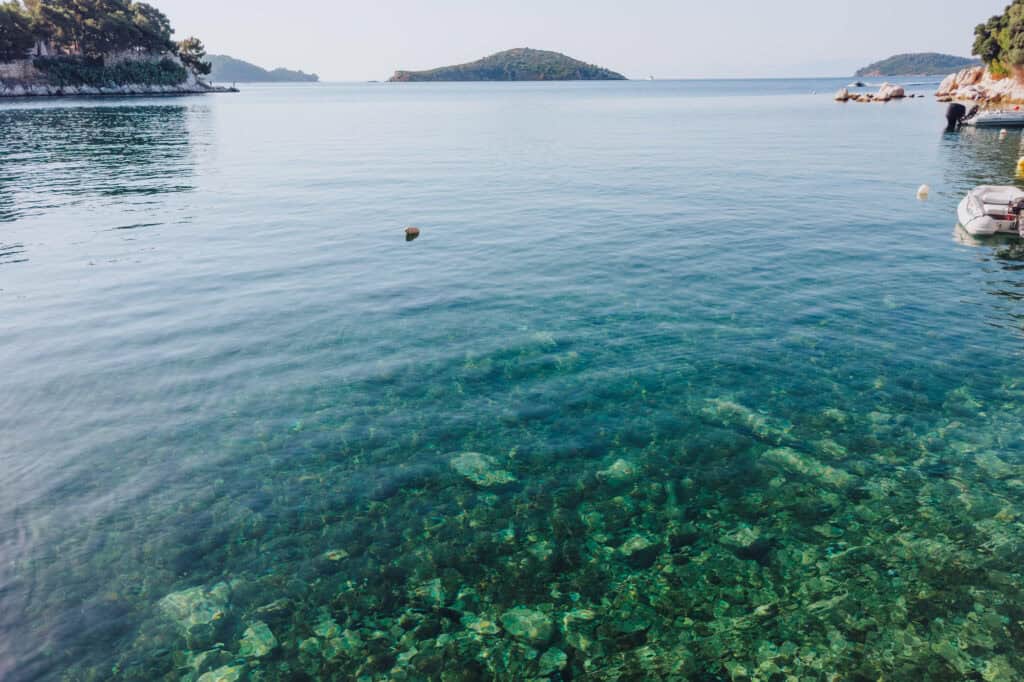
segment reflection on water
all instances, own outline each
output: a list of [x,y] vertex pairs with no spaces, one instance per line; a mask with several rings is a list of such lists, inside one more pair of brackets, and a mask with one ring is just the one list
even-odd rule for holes
[[202,113],[181,105],[125,106],[28,107],[0,109],[0,222],[8,222],[60,208],[124,200],[131,195],[156,195],[193,190],[192,118]]
[[1017,159],[1024,155],[1024,141],[1021,130],[1013,130],[1002,140],[998,129],[978,128],[966,128],[956,133],[945,134],[941,146],[945,162],[943,166],[946,175],[945,180],[963,195],[972,188],[983,184],[996,185],[1020,184],[1016,174]]
[[11,263],[24,262],[24,257],[25,249],[24,245],[19,243],[9,244],[0,243],[0,264],[7,264]]

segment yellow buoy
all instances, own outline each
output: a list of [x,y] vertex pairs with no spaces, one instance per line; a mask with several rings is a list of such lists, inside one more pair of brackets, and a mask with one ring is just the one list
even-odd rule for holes
[[1018,160],[1017,167],[1017,176],[1024,176],[1024,156]]
[[[921,185],[917,192],[917,198],[921,200],[926,200],[930,193],[930,189],[929,185],[925,184]],[[1024,159],[1021,160],[1024,161]]]

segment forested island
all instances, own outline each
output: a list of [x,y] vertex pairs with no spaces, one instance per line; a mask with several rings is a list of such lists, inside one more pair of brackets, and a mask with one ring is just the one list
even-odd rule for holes
[[318,82],[320,77],[316,74],[309,74],[302,71],[296,71],[283,68],[268,70],[246,61],[223,55],[208,55],[207,59],[212,67],[210,77],[213,81],[224,82],[258,83],[269,82]]
[[857,71],[854,76],[859,78],[872,77],[916,76],[933,75],[945,75],[951,72],[980,64],[979,60],[938,53],[911,53],[896,55],[869,65]]
[[194,37],[173,41],[174,30],[167,16],[151,4],[129,0],[11,0],[0,3],[0,96],[91,94],[152,94],[217,91],[200,78],[211,71],[203,43]]
[[526,48],[520,48],[497,53],[472,63],[443,67],[425,71],[396,71],[390,82],[477,81],[559,81],[582,80],[625,80],[624,75],[574,59],[560,53]]

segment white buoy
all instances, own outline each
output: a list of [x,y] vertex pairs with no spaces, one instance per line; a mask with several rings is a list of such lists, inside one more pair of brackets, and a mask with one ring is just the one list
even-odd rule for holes
[[917,194],[917,198],[920,200],[926,200],[929,196],[931,189],[928,184],[924,184],[919,187]]

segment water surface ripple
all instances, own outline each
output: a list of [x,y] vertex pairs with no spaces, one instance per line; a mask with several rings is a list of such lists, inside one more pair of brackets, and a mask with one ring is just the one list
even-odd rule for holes
[[[0,678],[7,680],[551,680],[1020,679],[1024,672],[1024,368],[1024,251],[1014,243],[976,243],[954,232],[956,203],[974,184],[1012,182],[1022,137],[979,130],[944,136],[942,109],[930,100],[840,106],[829,100],[839,81],[254,86],[233,97],[25,102],[0,107]],[[423,228],[419,241],[403,241],[407,224]],[[924,181],[934,188],[928,203],[913,196]]]

